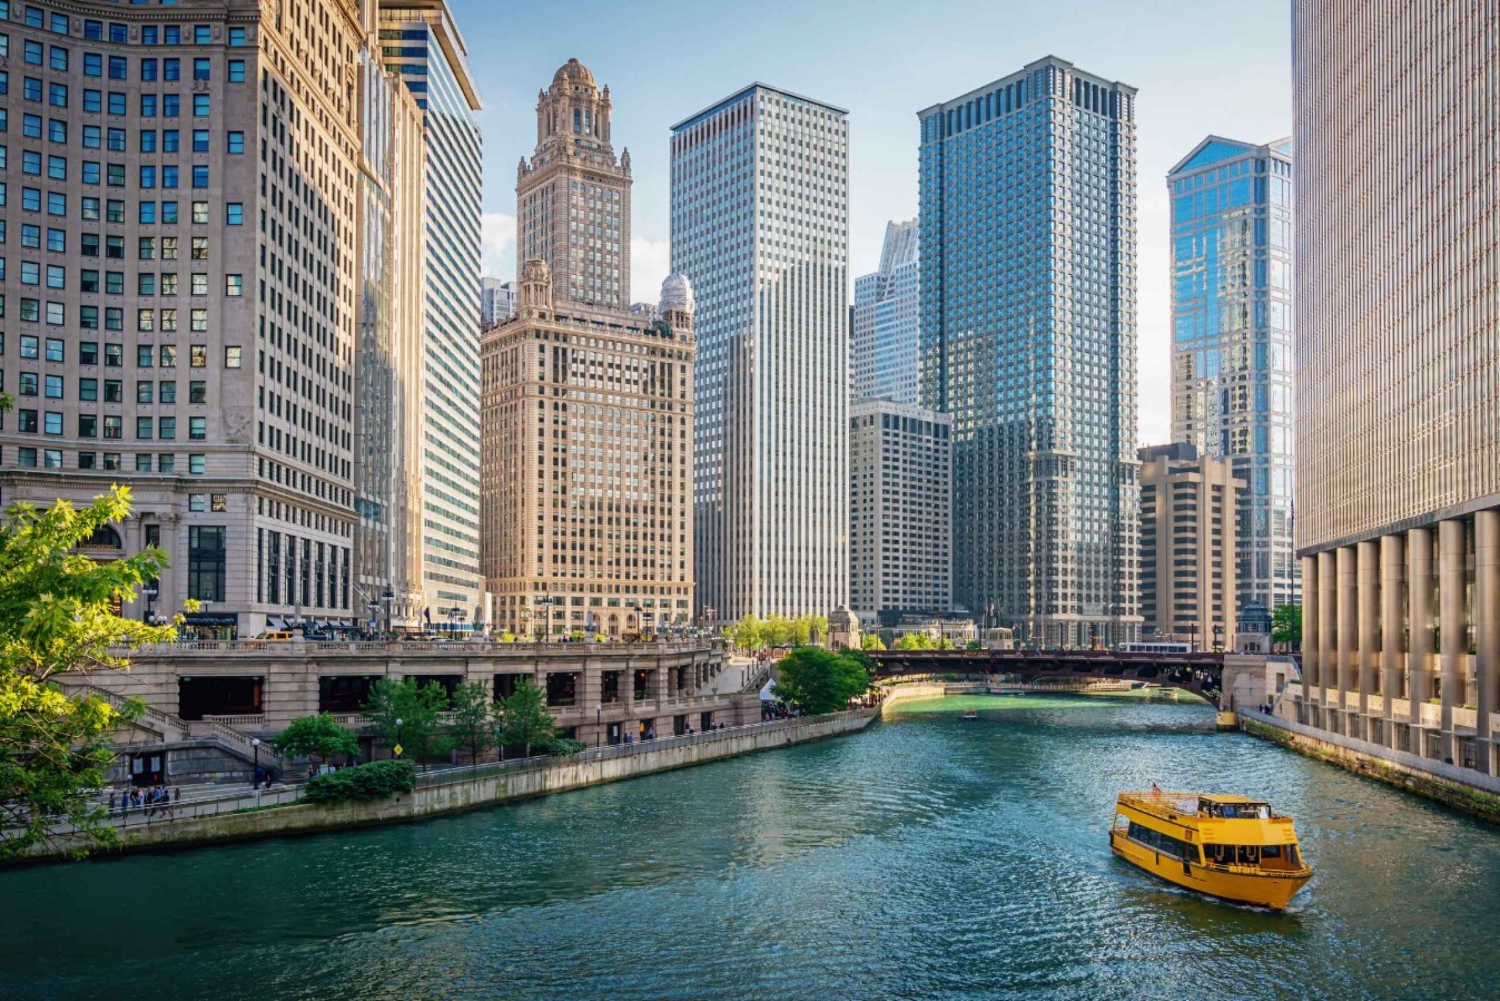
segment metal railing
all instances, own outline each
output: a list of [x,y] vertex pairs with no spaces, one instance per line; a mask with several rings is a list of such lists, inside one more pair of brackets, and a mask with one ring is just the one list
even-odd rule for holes
[[125,657],[189,656],[203,653],[285,655],[295,653],[384,655],[406,657],[418,655],[437,657],[464,655],[503,656],[526,658],[544,654],[586,656],[593,652],[603,652],[611,655],[703,653],[723,652],[722,641],[662,640],[631,642],[514,642],[459,640],[410,641],[349,640],[345,641],[308,640],[245,640],[189,640],[145,645],[135,649],[120,648],[110,651],[113,655]]
[[126,829],[236,812],[248,809],[287,805],[300,801],[305,791],[305,785],[275,787],[269,790],[258,789],[188,797],[184,799],[117,807],[106,811],[105,823],[119,829]]

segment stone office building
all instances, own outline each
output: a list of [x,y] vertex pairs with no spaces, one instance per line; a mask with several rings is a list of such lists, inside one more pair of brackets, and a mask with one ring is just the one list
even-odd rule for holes
[[[10,84],[1,102],[7,123],[5,233],[0,387],[17,401],[0,426],[0,495],[5,501],[84,503],[116,483],[132,488],[134,515],[124,524],[98,534],[86,551],[105,560],[159,544],[172,562],[154,590],[124,610],[133,617],[175,613],[191,598],[204,604],[188,623],[200,632],[253,634],[286,618],[349,624],[358,612],[352,585],[355,524],[352,422],[362,117],[356,86],[375,26],[370,12],[337,0],[309,0],[296,17],[267,14],[255,0],[208,0],[184,6],[57,3],[0,4],[0,33],[8,47]],[[367,85],[394,86],[378,74]]]
[[1141,468],[1140,593],[1145,639],[1189,642],[1193,648],[1218,652],[1235,647],[1238,626],[1235,563],[1237,539],[1237,502],[1246,485],[1235,477],[1230,461],[1200,454],[1191,442],[1181,442],[1139,449]]

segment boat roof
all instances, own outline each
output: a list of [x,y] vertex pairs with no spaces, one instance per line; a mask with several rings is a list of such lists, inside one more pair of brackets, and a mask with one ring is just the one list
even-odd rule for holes
[[1253,804],[1258,805],[1265,804],[1264,800],[1252,798],[1240,795],[1218,794],[1199,794],[1199,799],[1205,802],[1210,802],[1229,805]]

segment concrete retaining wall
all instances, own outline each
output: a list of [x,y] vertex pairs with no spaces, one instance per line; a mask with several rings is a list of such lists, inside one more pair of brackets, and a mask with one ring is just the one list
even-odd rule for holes
[[589,750],[540,767],[494,772],[456,781],[420,786],[416,791],[379,802],[318,805],[299,803],[289,806],[179,820],[129,830],[122,839],[124,849],[177,846],[398,822],[587,787],[862,730],[876,717],[874,709],[841,715],[760,727],[747,727],[745,733],[703,734],[702,738],[620,756],[598,756]]
[[1238,714],[1243,731],[1316,759],[1440,802],[1493,823],[1500,823],[1500,778],[1341,735],[1320,730],[1257,711],[1240,709]]

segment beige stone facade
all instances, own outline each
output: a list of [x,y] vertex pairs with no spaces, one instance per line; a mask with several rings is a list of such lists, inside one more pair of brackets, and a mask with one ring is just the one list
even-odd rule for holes
[[630,306],[631,171],[628,149],[616,159],[611,140],[612,104],[608,86],[599,89],[591,72],[574,58],[558,69],[549,88],[538,93],[536,149],[530,163],[523,158],[518,168],[517,187],[518,272],[529,260],[543,260],[551,268],[556,301],[620,310]]
[[483,402],[484,565],[494,603],[496,629],[527,636],[553,637],[578,632],[618,638],[679,628],[689,624],[693,592],[691,492],[694,348],[691,307],[666,309],[662,320],[652,324],[628,312],[555,304],[546,263],[534,260],[525,266],[517,317],[485,332],[482,344]]
[[349,726],[361,726],[359,710],[375,680],[412,678],[448,686],[479,681],[499,697],[509,694],[522,677],[542,688],[557,725],[588,744],[620,742],[628,731],[636,740],[648,728],[665,737],[681,726],[739,725],[757,721],[760,707],[754,693],[703,694],[725,665],[723,648],[704,643],[566,644],[278,642],[190,642],[144,650],[132,656],[130,672],[96,671],[89,682],[141,700],[151,709],[183,720],[192,727],[215,720],[238,731],[264,737],[280,731],[294,718],[327,711]]
[[1219,651],[1234,648],[1237,626],[1236,553],[1238,500],[1246,485],[1234,476],[1230,460],[1201,456],[1194,445],[1185,442],[1140,449],[1141,517],[1140,591],[1146,639],[1192,642],[1196,649]]
[[658,316],[629,310],[629,154],[616,163],[611,149],[609,89],[597,90],[592,74],[574,58],[558,70],[550,90],[539,95],[536,155],[518,174],[520,276],[515,315],[482,336],[482,565],[493,600],[495,630],[540,637],[578,633],[617,638],[671,631],[689,624],[693,602],[692,495],[694,308],[692,287],[681,274],[667,277]]
[[1330,731],[1495,774],[1494,714],[1500,692],[1500,345],[1496,342],[1494,262],[1500,258],[1492,159],[1500,128],[1491,110],[1500,91],[1500,71],[1486,42],[1494,22],[1493,3],[1459,0],[1443,5],[1443,17],[1408,17],[1384,4],[1298,0],[1293,4],[1297,239],[1297,542],[1303,575],[1304,698],[1297,707],[1301,721]]
[[5,24],[13,84],[4,98],[9,122],[6,262],[3,385],[18,401],[0,429],[0,491],[5,502],[86,501],[115,482],[132,488],[136,515],[90,550],[105,559],[159,543],[172,561],[156,592],[125,609],[130,616],[175,613],[189,597],[205,601],[194,627],[250,635],[283,618],[349,623],[360,613],[352,584],[355,528],[353,423],[361,173],[361,57],[370,43],[370,26],[353,0],[312,0],[291,11],[246,0],[203,1],[187,6],[12,4]]

